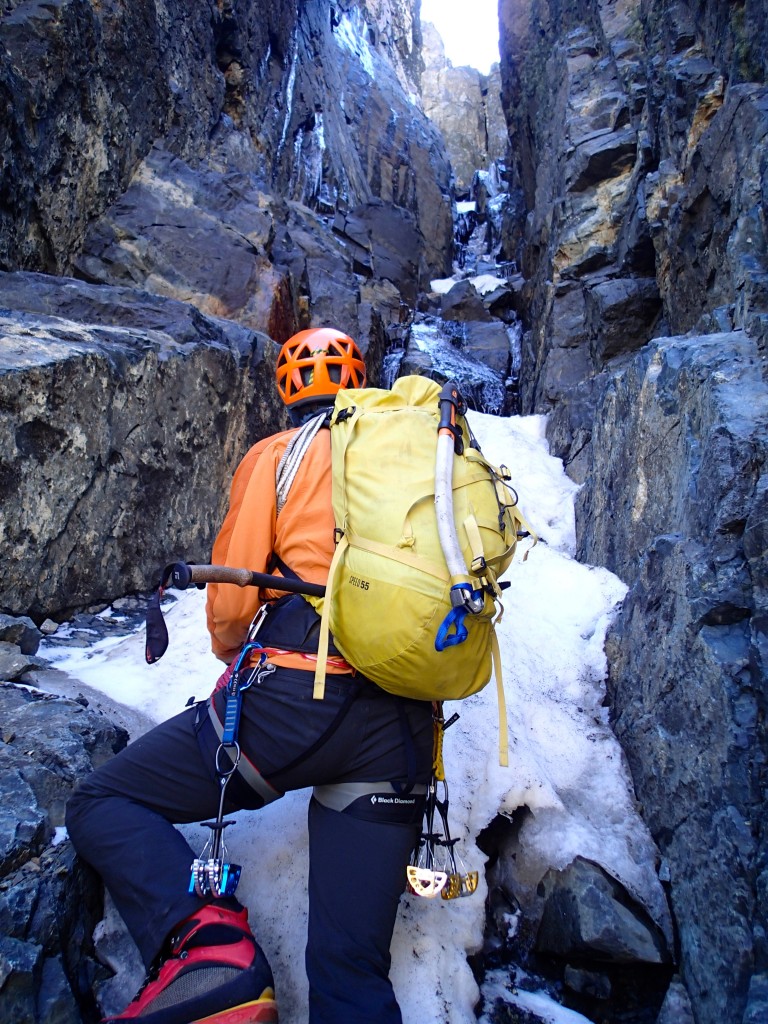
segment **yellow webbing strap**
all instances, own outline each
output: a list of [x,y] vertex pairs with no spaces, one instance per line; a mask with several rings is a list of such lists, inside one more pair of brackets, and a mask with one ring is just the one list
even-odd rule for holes
[[501,662],[500,650],[495,630],[491,634],[491,644],[494,675],[496,679],[499,723],[499,764],[504,767],[508,767],[509,761],[508,728]]
[[390,544],[385,544],[355,535],[349,535],[348,542],[350,546],[374,553],[417,569],[443,582],[448,581],[449,575],[446,568],[414,554],[408,547],[396,547]]
[[434,779],[438,781],[445,781],[445,774],[443,758],[443,748],[444,722],[442,708],[442,702],[437,702],[436,709],[433,719],[433,727],[434,731],[433,742],[433,765],[432,769]]
[[485,560],[483,546],[477,520],[474,514],[471,514],[465,518],[463,524],[470,546],[473,561],[480,559]]
[[329,569],[322,609],[318,644],[317,659],[314,678],[313,699],[323,699],[325,684],[330,631],[329,622],[333,583],[335,574],[348,543],[345,535],[342,534],[337,544]]
[[480,581],[484,585],[490,585],[498,597],[500,593],[494,577],[489,578],[486,570],[488,565],[486,561],[481,535],[477,520],[473,513],[465,518],[463,524],[472,555],[471,571]]
[[[511,510],[514,517],[522,528],[527,532],[532,540],[532,547],[535,547],[538,542],[539,538],[517,506],[513,506]],[[530,549],[525,551],[522,561],[526,561]]]

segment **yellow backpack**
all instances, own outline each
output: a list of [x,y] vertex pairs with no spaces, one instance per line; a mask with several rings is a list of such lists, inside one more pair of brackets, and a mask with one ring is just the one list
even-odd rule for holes
[[501,589],[497,581],[513,558],[518,538],[531,532],[517,506],[517,495],[508,483],[508,471],[491,466],[479,450],[463,414],[467,410],[454,383],[441,386],[422,376],[399,378],[390,391],[372,388],[341,390],[337,395],[330,423],[332,452],[333,500],[337,544],[323,598],[310,599],[323,618],[314,696],[322,697],[329,628],[339,650],[352,665],[387,691],[417,699],[440,701],[464,698],[486,686],[495,663],[502,731],[502,763],[506,763],[506,722],[500,666],[494,623],[500,615]]

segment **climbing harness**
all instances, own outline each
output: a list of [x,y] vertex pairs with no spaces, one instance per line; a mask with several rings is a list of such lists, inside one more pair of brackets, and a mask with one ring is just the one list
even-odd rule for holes
[[[242,870],[241,866],[228,860],[224,831],[228,826],[237,823],[234,819],[224,820],[224,803],[227,786],[238,767],[241,755],[238,735],[243,693],[267,674],[275,671],[275,665],[265,664],[267,653],[254,638],[268,611],[268,605],[263,605],[250,627],[247,639],[236,662],[226,688],[225,714],[222,734],[215,758],[215,765],[220,787],[220,796],[216,820],[201,822],[212,831],[200,855],[192,861],[189,892],[204,898],[210,895],[216,898],[232,896],[236,890]],[[256,665],[249,668],[244,679],[241,674],[247,659],[255,651],[259,651],[259,659]],[[222,760],[228,761],[228,767],[223,767]]]
[[[445,776],[442,753],[444,731],[458,720],[459,715],[455,714],[446,722],[443,717],[442,704],[436,703],[434,717],[434,753],[432,774],[428,788],[425,812],[425,827],[406,872],[409,892],[424,898],[433,898],[439,894],[443,900],[450,900],[470,895],[477,890],[479,875],[476,870],[467,871],[455,848],[458,840],[451,837],[448,820],[448,788]],[[443,786],[443,799],[438,799],[438,783]],[[436,813],[439,817],[442,831],[436,831]]]

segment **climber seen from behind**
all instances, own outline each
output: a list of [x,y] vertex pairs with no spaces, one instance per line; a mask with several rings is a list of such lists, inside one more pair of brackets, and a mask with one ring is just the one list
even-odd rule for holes
[[[67,806],[67,828],[78,852],[99,871],[142,955],[150,977],[133,1002],[111,1022],[139,1019],[145,1024],[256,1024],[278,1020],[271,969],[247,922],[248,912],[233,895],[200,895],[191,868],[196,855],[174,825],[216,818],[221,792],[219,769],[231,771],[224,795],[224,813],[260,808],[291,790],[314,786],[308,809],[309,847],[307,970],[310,1024],[399,1024],[401,1016],[388,975],[391,939],[410,854],[418,839],[432,760],[432,703],[391,695],[354,670],[330,642],[324,699],[312,699],[320,618],[303,596],[282,594],[277,579],[274,591],[212,583],[208,588],[207,619],[214,654],[229,665],[212,695],[139,738],[82,782]],[[277,387],[296,427],[260,441],[246,453],[232,480],[229,509],[213,548],[212,563],[325,584],[334,548],[334,520],[331,501],[331,450],[326,418],[339,389],[366,386],[365,366],[356,342],[333,328],[302,330],[283,345],[277,361]],[[243,689],[237,739],[241,755],[235,771],[228,747],[221,747],[229,682],[235,660],[251,685]]]

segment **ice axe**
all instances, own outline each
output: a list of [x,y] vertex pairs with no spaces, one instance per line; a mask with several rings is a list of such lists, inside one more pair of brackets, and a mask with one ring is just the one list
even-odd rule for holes
[[146,643],[145,656],[147,664],[153,664],[163,656],[168,646],[168,633],[160,605],[161,599],[167,589],[185,590],[194,585],[201,589],[209,582],[232,584],[240,587],[251,586],[266,588],[272,590],[318,597],[323,597],[326,589],[324,585],[309,583],[299,578],[283,577],[242,568],[204,564],[191,564],[184,562],[176,562],[168,565],[162,571],[159,587],[149,601],[146,616]]

